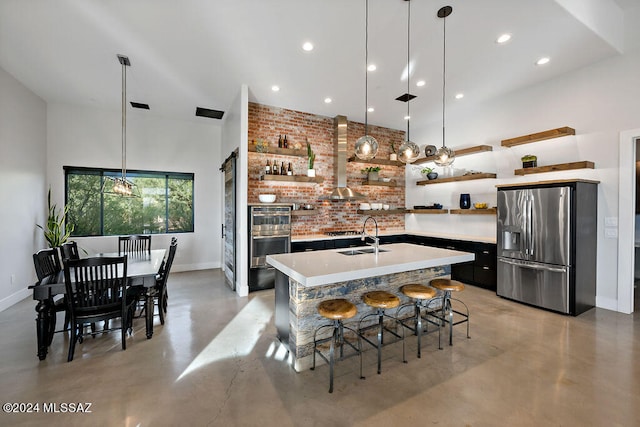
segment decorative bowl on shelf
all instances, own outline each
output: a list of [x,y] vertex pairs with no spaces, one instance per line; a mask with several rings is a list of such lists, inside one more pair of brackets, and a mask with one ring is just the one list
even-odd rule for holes
[[371,209],[376,210],[381,210],[383,205],[381,204],[383,203],[371,203]]
[[388,210],[390,209],[390,205],[386,204],[383,204],[382,207],[383,210]]
[[274,194],[260,194],[259,197],[259,201],[262,203],[273,203],[276,199],[276,195]]
[[487,209],[488,205],[487,203],[474,203],[474,208],[477,209]]
[[359,209],[362,210],[369,210],[371,209],[371,205],[368,203],[360,203],[359,205]]
[[391,178],[381,178],[381,182],[382,181],[386,183],[390,182],[391,180]]

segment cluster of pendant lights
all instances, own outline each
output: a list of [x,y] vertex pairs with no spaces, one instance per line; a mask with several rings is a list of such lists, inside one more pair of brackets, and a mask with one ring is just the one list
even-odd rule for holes
[[[365,11],[365,134],[356,141],[355,152],[357,157],[363,160],[370,160],[374,158],[378,150],[378,143],[374,137],[368,134],[368,73],[366,69],[368,65],[368,0],[366,0]],[[437,16],[443,19],[443,62],[442,107],[442,146],[435,152],[434,161],[438,166],[450,166],[455,159],[455,154],[453,150],[445,146],[445,100],[446,78],[445,74],[446,70],[446,19],[452,12],[452,6],[445,6],[437,11]],[[409,164],[415,162],[418,158],[420,153],[420,149],[418,145],[410,140],[410,103],[411,97],[409,92],[410,84],[410,25],[411,11],[410,0],[404,0],[408,2],[407,25],[407,128],[405,140],[398,149],[398,159],[403,162]]]

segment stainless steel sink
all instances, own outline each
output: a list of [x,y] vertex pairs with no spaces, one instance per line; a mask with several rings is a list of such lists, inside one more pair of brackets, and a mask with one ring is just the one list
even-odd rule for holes
[[[338,253],[349,256],[363,254],[372,253],[376,252],[374,248],[365,248],[361,249],[354,249],[342,251],[339,251]],[[381,248],[380,247],[379,252],[387,252],[390,250]]]

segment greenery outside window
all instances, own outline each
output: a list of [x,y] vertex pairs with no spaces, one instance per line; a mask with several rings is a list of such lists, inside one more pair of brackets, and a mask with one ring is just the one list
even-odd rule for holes
[[182,173],[127,170],[127,178],[137,185],[141,198],[129,198],[100,192],[106,176],[120,176],[122,170],[112,169],[86,168],[65,166],[65,202],[68,207],[67,222],[74,225],[72,236],[95,236],[194,232],[194,205],[193,201],[194,183],[194,173]]

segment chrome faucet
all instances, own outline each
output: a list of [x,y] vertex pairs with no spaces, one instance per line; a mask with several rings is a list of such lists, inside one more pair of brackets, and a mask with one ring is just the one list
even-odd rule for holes
[[[365,242],[366,244],[374,247],[374,252],[377,256],[379,252],[379,247],[378,226],[377,222],[374,217],[369,216],[364,222],[361,236],[361,240]],[[369,219],[373,220],[375,224],[375,236],[371,235],[366,232],[366,225]],[[366,242],[367,237],[373,239],[373,243]]]

